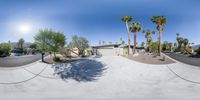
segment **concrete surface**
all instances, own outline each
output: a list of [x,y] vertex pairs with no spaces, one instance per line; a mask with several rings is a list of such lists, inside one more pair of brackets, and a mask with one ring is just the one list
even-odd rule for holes
[[[197,83],[200,82],[200,68],[185,64],[181,63],[176,63],[165,65],[157,65],[145,64],[130,60],[123,57],[117,56],[114,57],[110,56],[98,58],[90,58],[101,62],[106,65],[106,69],[101,77],[98,77],[98,80],[89,82],[78,82],[72,79],[64,81],[57,76],[52,75],[54,72],[51,66],[39,62],[21,67],[15,68],[0,68],[0,83],[18,82],[32,78],[31,80],[22,83],[16,84],[0,84],[0,100],[200,100],[200,84]],[[172,72],[170,71],[172,70],[183,78],[188,80],[183,80]],[[36,74],[38,77],[33,78]],[[28,72],[31,71],[32,73]]]

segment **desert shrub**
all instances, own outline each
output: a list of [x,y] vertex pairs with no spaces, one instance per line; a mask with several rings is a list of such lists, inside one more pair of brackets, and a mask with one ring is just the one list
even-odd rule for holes
[[1,43],[0,46],[0,55],[5,55],[6,56],[10,55],[11,49],[11,45],[7,43]]
[[53,61],[58,62],[62,61],[61,60],[60,57],[53,57]]

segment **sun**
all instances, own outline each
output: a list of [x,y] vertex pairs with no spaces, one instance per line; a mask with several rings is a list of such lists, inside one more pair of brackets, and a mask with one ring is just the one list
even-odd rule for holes
[[19,32],[22,34],[29,34],[31,30],[31,26],[28,24],[20,24],[18,28]]

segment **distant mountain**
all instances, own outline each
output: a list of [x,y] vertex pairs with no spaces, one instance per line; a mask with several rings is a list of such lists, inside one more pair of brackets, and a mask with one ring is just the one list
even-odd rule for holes
[[200,46],[200,44],[192,46],[193,49],[195,50],[199,48]]

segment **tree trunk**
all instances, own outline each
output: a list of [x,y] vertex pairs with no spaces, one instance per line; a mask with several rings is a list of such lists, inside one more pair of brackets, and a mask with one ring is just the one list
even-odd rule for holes
[[128,22],[126,22],[126,26],[128,34],[128,55],[130,55],[130,33],[129,29]]
[[136,32],[134,32],[134,55],[136,52]]
[[159,38],[158,43],[159,41],[158,46],[158,56],[161,56],[161,52],[162,48],[161,43],[162,31],[161,26],[159,29],[159,36],[158,40]]
[[56,57],[56,52],[54,52],[54,57]]
[[149,41],[147,37],[147,44],[146,49],[147,47],[147,52],[149,52]]

